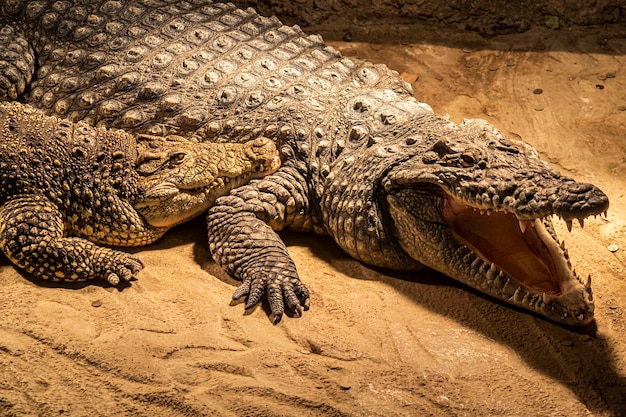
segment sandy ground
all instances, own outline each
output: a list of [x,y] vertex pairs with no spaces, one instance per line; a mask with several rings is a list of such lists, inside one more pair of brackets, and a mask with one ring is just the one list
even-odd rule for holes
[[[121,290],[98,283],[81,285],[50,285],[17,272],[4,256],[0,263],[0,416],[491,416],[626,416],[626,343],[624,313],[626,306],[626,210],[624,199],[626,145],[626,28],[606,27],[577,31],[540,29],[485,40],[471,34],[431,32],[426,42],[405,45],[332,43],[347,54],[389,64],[412,82],[417,97],[458,122],[469,117],[484,117],[502,130],[537,146],[543,157],[564,173],[600,186],[612,198],[608,219],[587,220],[583,231],[577,224],[571,233],[560,223],[576,268],[582,275],[591,274],[597,302],[595,322],[583,329],[569,329],[495,302],[429,270],[413,275],[374,270],[349,258],[328,238],[288,232],[283,235],[302,277],[312,292],[312,308],[301,319],[285,318],[279,326],[271,326],[266,307],[244,314],[243,306],[228,304],[236,284],[213,264],[205,242],[203,218],[177,228],[156,244],[137,251],[148,265],[136,281]],[[612,254],[606,246],[618,244],[620,250]]]

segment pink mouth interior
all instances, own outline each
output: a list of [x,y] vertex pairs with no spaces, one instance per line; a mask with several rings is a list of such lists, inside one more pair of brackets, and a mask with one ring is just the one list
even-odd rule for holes
[[551,295],[558,295],[562,294],[559,277],[551,255],[540,235],[535,231],[535,227],[545,227],[529,220],[524,221],[527,228],[523,234],[518,219],[512,214],[494,211],[489,215],[480,213],[452,197],[447,196],[443,212],[444,217],[457,239],[476,253],[483,259],[494,263],[501,269],[526,286]]

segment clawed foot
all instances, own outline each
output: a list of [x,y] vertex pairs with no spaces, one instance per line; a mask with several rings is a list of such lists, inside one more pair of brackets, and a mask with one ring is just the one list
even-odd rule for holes
[[262,277],[249,278],[245,278],[243,283],[237,289],[233,295],[233,300],[237,300],[246,295],[248,297],[244,308],[249,309],[257,305],[264,295],[266,295],[270,306],[271,314],[270,318],[274,324],[279,324],[285,311],[285,305],[297,317],[302,316],[304,310],[308,310],[310,305],[310,297],[308,289],[304,286],[298,278],[291,277],[278,274],[272,274],[268,277],[265,273]]
[[112,259],[110,259],[104,264],[108,264],[108,267],[103,268],[104,279],[114,286],[119,284],[120,280],[129,281],[136,276],[137,273],[144,268],[144,265],[140,258],[128,254],[123,252],[116,252],[116,256]]

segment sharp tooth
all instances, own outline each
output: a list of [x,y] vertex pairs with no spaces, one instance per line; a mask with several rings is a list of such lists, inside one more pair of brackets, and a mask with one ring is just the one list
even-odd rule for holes
[[564,240],[560,242],[560,245],[561,249],[565,249],[565,242]]
[[503,279],[504,275],[502,271],[500,271],[494,280],[494,287],[497,288],[502,288],[503,286],[502,281],[502,277]]
[[521,301],[522,304],[529,305],[532,303],[530,302],[529,301],[529,293],[525,293]]
[[608,210],[605,210],[603,213],[604,217],[607,218],[608,216]]
[[590,289],[591,288],[591,284],[592,280],[591,276],[589,273],[587,280],[585,284],[586,288]]
[[572,231],[572,227],[573,223],[572,220],[567,220],[566,223],[568,231],[570,232]]
[[471,269],[473,270],[477,269],[480,263],[482,262],[480,258],[476,257],[472,263],[471,265]]
[[544,304],[548,305],[552,301],[551,297],[549,297],[547,293],[542,293],[542,300]]
[[524,220],[518,220],[519,222],[519,226],[522,233],[525,233],[526,231],[526,221]]
[[581,228],[584,228],[584,219],[578,219],[579,225],[580,223]]
[[510,295],[513,289],[508,287],[512,287],[511,282],[509,278],[508,277],[502,288],[502,291],[504,295]]
[[542,302],[542,298],[538,296],[537,297],[535,300],[535,309],[538,310],[540,309],[542,305],[546,305]]
[[514,302],[518,302],[518,304],[521,300],[521,294],[520,296],[521,291],[521,287],[517,287],[512,297],[509,298],[509,301]]

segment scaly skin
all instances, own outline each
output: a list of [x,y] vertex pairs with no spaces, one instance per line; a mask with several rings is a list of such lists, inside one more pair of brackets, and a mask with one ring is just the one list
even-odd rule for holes
[[260,17],[252,10],[238,10],[232,5],[200,0],[182,3],[170,1],[159,2],[73,1],[64,2],[12,0],[0,5],[5,47],[0,82],[6,99],[17,97],[46,111],[78,120],[155,135],[175,134],[204,141],[227,140],[239,143],[263,134],[276,142],[281,154],[282,168],[274,174],[241,187],[216,200],[208,215],[209,243],[214,259],[242,283],[233,297],[248,296],[247,308],[267,295],[275,324],[280,320],[286,307],[298,315],[308,307],[309,295],[276,231],[286,228],[330,234],[350,255],[368,264],[412,271],[425,266],[434,268],[489,295],[535,311],[555,321],[575,325],[587,324],[594,316],[591,289],[574,274],[549,222],[549,215],[555,214],[569,221],[606,212],[609,199],[594,186],[563,177],[538,159],[536,151],[526,144],[507,139],[485,122],[473,121],[457,126],[413,98],[410,86],[385,66],[346,59],[316,36],[307,36],[297,27],[284,27],[277,19]]
[[278,166],[277,153],[273,142],[263,138],[244,144],[199,144],[171,138],[141,138],[138,144],[127,132],[91,127],[84,123],[74,123],[43,115],[41,111],[16,103],[0,103],[0,241],[0,248],[13,263],[42,279],[72,281],[98,278],[106,280],[113,285],[132,278],[143,266],[138,258],[123,252],[99,246],[95,243],[119,246],[137,246],[147,244],[159,238],[169,228],[206,210],[218,196],[226,193],[241,182],[275,171]]

